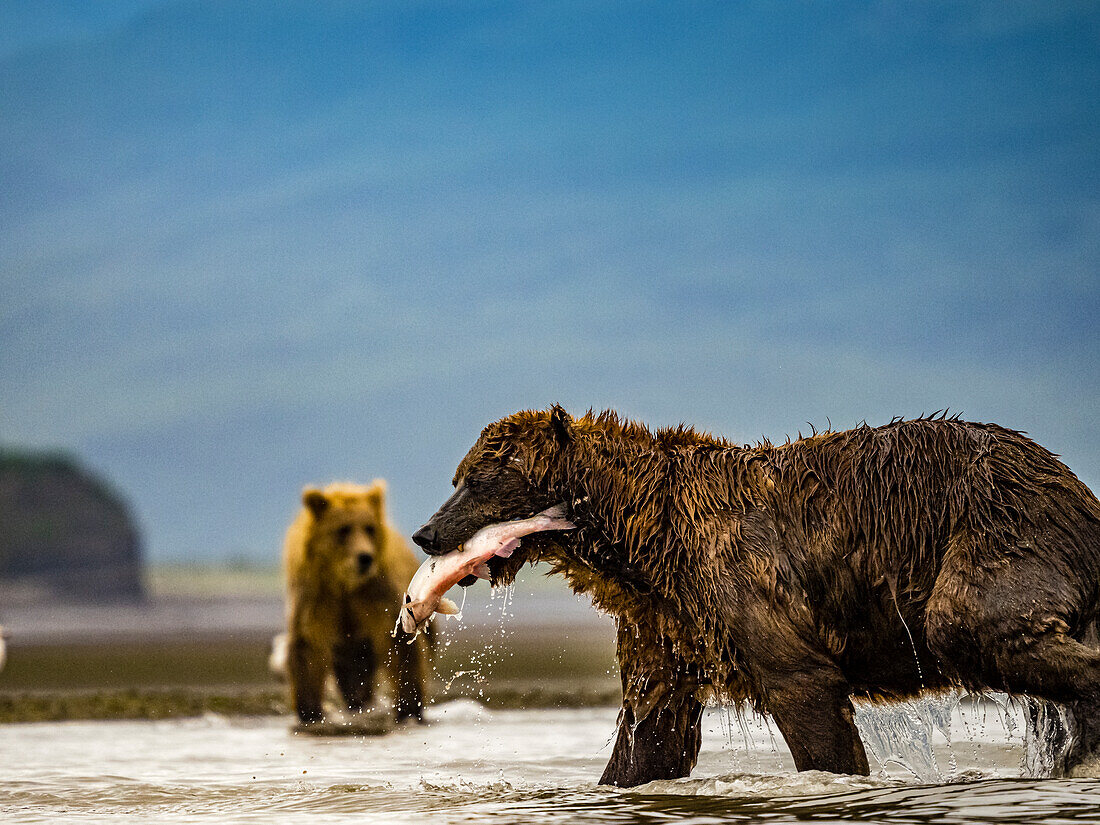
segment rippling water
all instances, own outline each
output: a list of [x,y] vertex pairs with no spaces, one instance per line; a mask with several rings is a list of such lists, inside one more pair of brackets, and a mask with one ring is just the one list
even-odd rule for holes
[[[0,729],[0,759],[6,774],[0,793],[0,819],[6,822],[129,822],[492,823],[519,822],[676,823],[829,821],[978,823],[1100,821],[1100,781],[1020,779],[1025,749],[1019,712],[989,704],[953,707],[950,731],[932,729],[930,758],[903,752],[879,736],[887,767],[871,777],[846,777],[816,772],[796,773],[778,735],[759,717],[740,718],[724,709],[707,710],[703,751],[692,779],[654,783],[627,791],[595,785],[608,756],[615,719],[614,709],[490,711],[465,700],[434,708],[428,725],[406,727],[384,737],[321,738],[290,733],[287,719],[205,718],[163,722],[82,722],[12,725]],[[916,778],[921,769],[935,771],[943,779],[924,785]]]

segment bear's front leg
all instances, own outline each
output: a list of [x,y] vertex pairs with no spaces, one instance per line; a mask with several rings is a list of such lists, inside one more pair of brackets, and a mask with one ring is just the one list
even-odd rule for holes
[[306,724],[323,721],[323,696],[325,680],[328,669],[328,661],[322,649],[300,636],[293,636],[289,639],[287,664],[290,701],[301,723]]
[[646,715],[640,722],[636,721],[632,708],[624,704],[620,718],[618,732],[613,752],[600,780],[600,784],[631,787],[655,780],[687,777],[696,763],[701,743],[701,715],[703,706],[695,699],[693,692],[671,697],[669,705]]
[[701,716],[703,707],[696,697],[699,680],[694,668],[672,654],[670,646],[647,625],[637,626],[624,619],[618,619],[617,654],[623,688],[623,703],[613,752],[599,783],[629,788],[654,780],[687,777],[696,763],[701,743]]
[[405,631],[399,628],[392,643],[396,661],[393,671],[393,679],[396,691],[396,717],[398,722],[410,717],[423,721],[424,686],[427,678],[425,665],[427,634],[411,640]]
[[368,707],[373,699],[377,661],[372,639],[348,639],[335,647],[333,665],[337,684],[344,699],[347,711],[357,713]]
[[[741,610],[731,616],[730,624],[741,631],[739,646],[746,663],[752,663],[756,684],[761,687],[767,712],[774,718],[790,750],[798,771],[817,770],[846,774],[869,775],[867,757],[855,723],[849,682],[829,653],[814,638],[813,628],[782,619],[779,612],[771,609],[766,595],[752,601],[749,593],[742,592]],[[809,613],[791,610],[796,616]]]
[[819,770],[845,774],[869,775],[868,759],[856,727],[848,683],[836,668],[821,667],[802,671],[768,675],[768,707],[792,754],[797,770]]

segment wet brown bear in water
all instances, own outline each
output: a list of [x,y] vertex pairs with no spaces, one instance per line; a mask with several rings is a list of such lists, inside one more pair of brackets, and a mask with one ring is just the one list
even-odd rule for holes
[[701,698],[744,701],[774,717],[799,768],[867,775],[868,762],[853,720],[852,696],[888,700],[955,686],[1031,695],[1065,704],[1073,720],[1073,741],[1064,760],[1069,769],[1100,749],[1100,652],[1081,643],[1096,619],[1100,581],[1100,502],[1061,462],[1022,434],[998,426],[947,419],[922,419],[820,434],[781,445],[739,446],[683,428],[654,432],[609,413],[572,420],[559,406],[547,411],[522,412],[488,426],[457,469],[454,494],[413,538],[431,554],[446,553],[490,522],[526,517],[562,501],[578,530],[529,536],[511,559],[491,562],[494,580],[510,580],[524,561],[542,559],[617,619],[623,703],[616,744],[601,782],[624,786],[689,774],[700,746]]
[[395,696],[396,718],[421,717],[427,668],[427,638],[422,637],[410,645],[402,632],[391,638],[401,597],[419,563],[402,536],[388,523],[385,512],[385,484],[378,479],[370,485],[333,484],[322,490],[308,488],[303,494],[303,508],[287,532],[284,557],[288,606],[287,673],[291,703],[303,724],[323,719],[322,703],[327,676],[333,674],[347,710],[357,712],[370,705],[373,698],[380,667],[389,674]]

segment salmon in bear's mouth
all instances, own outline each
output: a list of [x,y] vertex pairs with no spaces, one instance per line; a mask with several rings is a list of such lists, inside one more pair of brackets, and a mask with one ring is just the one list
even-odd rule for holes
[[574,529],[575,525],[566,519],[564,505],[556,505],[528,519],[492,524],[483,528],[456,550],[443,555],[430,557],[423,563],[409,583],[399,614],[398,624],[407,633],[416,634],[435,612],[454,615],[458,613],[458,606],[443,596],[451,587],[470,576],[487,579],[491,578],[488,561],[496,555],[508,559],[519,545],[521,537],[537,532]]

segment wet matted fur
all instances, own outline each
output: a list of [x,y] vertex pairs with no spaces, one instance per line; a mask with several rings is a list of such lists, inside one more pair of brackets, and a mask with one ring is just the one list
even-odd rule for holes
[[684,427],[654,432],[609,412],[573,419],[558,408],[521,412],[487,426],[454,475],[455,493],[414,537],[429,553],[448,553],[486,524],[530,515],[564,501],[577,531],[529,536],[510,560],[493,560],[494,579],[509,581],[524,562],[542,559],[617,620],[623,700],[618,737],[602,782],[625,786],[688,774],[698,758],[701,700],[744,701],[773,716],[799,768],[867,774],[868,762],[853,720],[852,695],[886,701],[944,688],[993,689],[1054,700],[1068,707],[1075,731],[1064,765],[1070,768],[1100,748],[1100,652],[1081,641],[1094,631],[1100,583],[1100,502],[1056,457],[1017,431],[940,416],[813,435],[780,445],[739,446]]

